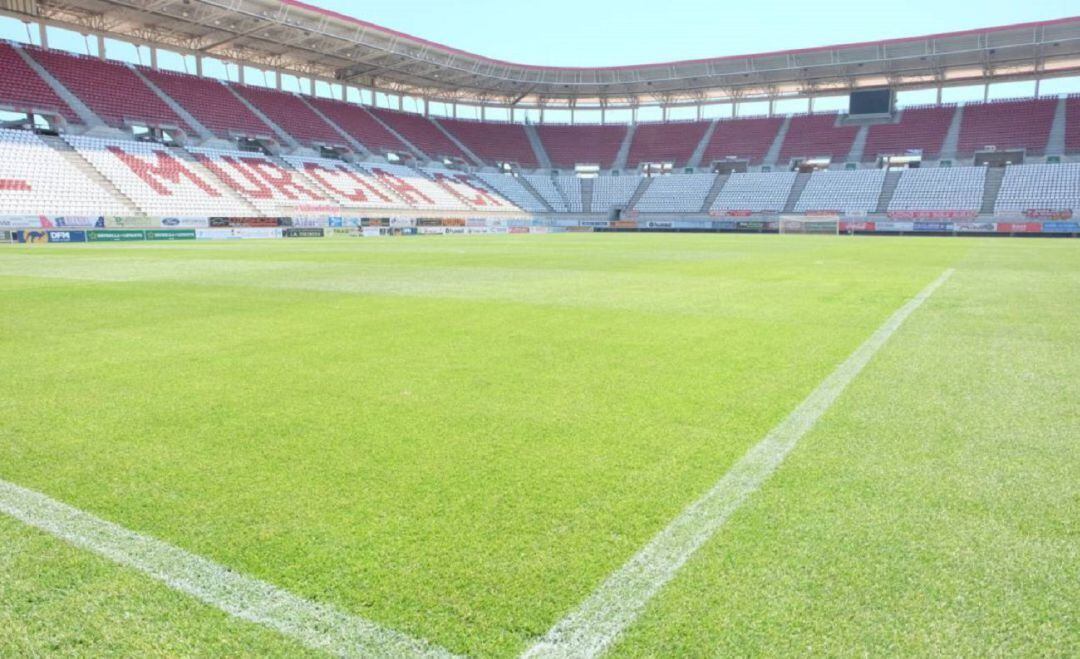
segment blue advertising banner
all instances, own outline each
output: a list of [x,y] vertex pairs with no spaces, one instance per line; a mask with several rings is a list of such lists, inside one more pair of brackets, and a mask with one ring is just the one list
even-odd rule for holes
[[1051,221],[1043,223],[1043,233],[1056,233],[1067,234],[1080,233],[1080,222],[1067,222]]
[[950,222],[915,222],[914,225],[913,230],[917,232],[933,232],[937,233],[948,232],[953,232],[955,226]]
[[48,233],[48,241],[51,243],[82,243],[87,242],[87,233],[84,231],[72,231],[50,230]]

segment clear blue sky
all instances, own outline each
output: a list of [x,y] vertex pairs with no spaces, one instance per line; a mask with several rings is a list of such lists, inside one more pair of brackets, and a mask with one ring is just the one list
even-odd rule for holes
[[1080,15],[1079,0],[720,0],[442,0],[306,0],[313,4],[430,40],[491,57],[536,65],[585,66],[619,65],[742,54],[928,34]]

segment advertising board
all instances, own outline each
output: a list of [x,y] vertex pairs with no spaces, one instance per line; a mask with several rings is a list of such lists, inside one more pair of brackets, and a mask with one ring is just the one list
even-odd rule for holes
[[162,230],[145,230],[146,241],[179,241],[196,240],[196,229],[164,229]]
[[141,230],[94,230],[87,232],[87,237],[89,242],[136,242],[145,240],[145,232]]
[[292,227],[283,229],[283,236],[286,238],[324,238],[324,229],[320,228],[308,228]]
[[48,234],[48,242],[53,243],[82,243],[87,242],[87,233],[83,231],[51,230],[47,232]]

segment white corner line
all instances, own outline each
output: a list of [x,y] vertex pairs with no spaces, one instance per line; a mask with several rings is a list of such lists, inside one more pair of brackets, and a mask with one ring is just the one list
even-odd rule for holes
[[140,572],[160,582],[237,618],[267,627],[309,648],[344,657],[451,657],[449,652],[426,642],[383,627],[365,619],[353,616],[331,606],[304,599],[260,580],[237,573],[226,567],[166,543],[121,527],[26,488],[0,480],[0,512],[78,547]]
[[767,481],[787,456],[908,318],[951,278],[956,270],[948,269],[931,284],[899,309],[816,388],[795,410],[753,447],[707,492],[687,508],[624,565],[611,575],[584,601],[524,652],[523,657],[596,657],[606,652],[643,611],[646,605],[676,574],[695,552],[716,534],[734,512]]

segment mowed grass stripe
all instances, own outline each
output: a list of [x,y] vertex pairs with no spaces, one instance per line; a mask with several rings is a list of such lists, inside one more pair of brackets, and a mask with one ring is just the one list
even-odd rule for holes
[[373,622],[344,613],[332,607],[303,599],[269,584],[234,572],[223,566],[173,546],[106,521],[28,489],[0,480],[0,512],[86,550],[143,573],[171,587],[238,618],[268,627],[310,648],[341,656],[414,657],[450,657],[450,653],[428,643],[382,627]]
[[604,653],[640,614],[648,602],[670,581],[695,552],[717,533],[734,511],[768,480],[799,441],[817,422],[907,319],[953,276],[954,270],[949,269],[892,315],[882,326],[815,389],[801,404],[725,474],[717,484],[675,519],[622,567],[612,575],[577,608],[555,625],[544,637],[525,652],[524,657],[593,657]]

